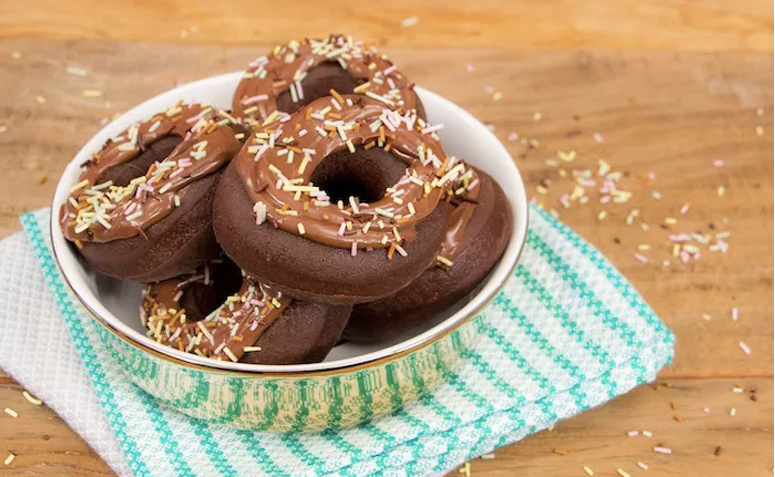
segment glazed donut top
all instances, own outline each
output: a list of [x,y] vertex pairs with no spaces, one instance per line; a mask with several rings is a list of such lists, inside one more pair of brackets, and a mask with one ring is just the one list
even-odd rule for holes
[[147,334],[158,342],[176,347],[181,351],[191,352],[218,360],[229,360],[236,362],[247,352],[258,350],[252,348],[259,338],[281,315],[292,300],[278,292],[274,293],[250,277],[243,274],[243,281],[240,289],[237,293],[226,298],[223,304],[200,321],[188,321],[185,309],[179,305],[186,288],[197,282],[210,285],[212,266],[219,266],[219,260],[213,260],[193,273],[156,283],[143,285],[143,302],[140,308],[142,324],[149,329]]
[[[166,217],[185,198],[185,187],[194,181],[217,171],[237,153],[241,146],[240,138],[229,125],[235,123],[234,118],[224,111],[202,104],[179,104],[131,126],[116,137],[109,139],[100,151],[82,165],[82,173],[77,184],[71,188],[69,198],[60,211],[60,223],[66,238],[79,244],[83,242],[103,242],[132,237]],[[153,164],[146,173],[134,179],[126,186],[115,185],[110,181],[99,182],[108,169],[131,161],[139,156],[151,144],[167,136],[178,136],[184,139],[164,161]]]
[[328,38],[320,40],[306,39],[300,42],[294,40],[283,46],[276,46],[269,55],[261,57],[250,63],[235,93],[232,107],[235,116],[242,118],[253,127],[265,125],[286,114],[278,111],[277,97],[288,90],[294,103],[304,98],[304,93],[301,82],[310,70],[324,62],[338,63],[355,81],[360,83],[354,92],[375,98],[388,107],[412,110],[417,107],[417,99],[413,85],[384,54],[379,53],[375,47],[361,41],[354,41],[350,36],[332,35]]
[[[435,132],[442,126],[429,126],[413,112],[401,113],[384,107],[380,101],[359,95],[336,96],[316,100],[303,110],[276,122],[255,133],[235,159],[237,170],[254,205],[254,215],[258,224],[268,221],[276,227],[332,247],[350,248],[355,255],[358,249],[389,248],[389,257],[396,251],[403,256],[402,242],[416,239],[416,225],[430,214],[446,195],[451,183],[463,184],[451,194],[464,195],[474,176],[459,159],[446,155]],[[344,150],[355,151],[356,146],[366,148],[379,147],[391,152],[408,166],[397,184],[387,188],[383,197],[373,203],[364,203],[351,196],[349,200],[332,203],[325,191],[310,183],[310,177],[317,166],[331,153]]]

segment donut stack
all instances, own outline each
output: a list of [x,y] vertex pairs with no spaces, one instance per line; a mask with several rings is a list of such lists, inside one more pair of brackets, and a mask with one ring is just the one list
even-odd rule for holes
[[183,351],[215,359],[267,364],[295,364],[321,361],[341,338],[369,343],[392,338],[422,323],[472,291],[497,263],[511,235],[511,211],[501,188],[489,175],[446,153],[436,132],[442,127],[429,124],[413,85],[378,49],[340,34],[321,40],[293,41],[250,63],[235,92],[231,112],[199,104],[179,104],[131,127],[108,142],[88,163],[60,213],[62,230],[93,268],[113,277],[144,282],[140,316],[149,337]]

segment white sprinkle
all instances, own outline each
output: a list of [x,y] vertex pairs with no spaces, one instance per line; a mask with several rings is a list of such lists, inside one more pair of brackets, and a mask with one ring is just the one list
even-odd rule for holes
[[741,341],[739,343],[740,350],[741,349],[746,355],[750,355],[751,354],[751,350],[750,348],[745,342]]
[[402,20],[401,22],[401,26],[405,28],[407,28],[418,24],[420,19],[416,16],[412,16],[414,17],[409,17]]
[[9,453],[8,457],[5,459],[4,464],[4,465],[8,466],[12,463],[16,456],[12,453]]
[[14,418],[16,418],[18,417],[18,413],[17,413],[13,410],[9,408],[5,408],[4,411],[6,414]]
[[238,359],[234,354],[228,347],[224,347],[223,351],[229,358],[231,360],[234,362],[238,362]]
[[495,454],[491,453],[489,454],[484,454],[479,457],[482,459],[487,460],[491,460],[496,458]]
[[354,241],[351,246],[351,256],[355,257],[357,254],[357,241]]
[[586,474],[590,477],[594,476],[594,472],[593,471],[590,467],[586,466],[584,466],[583,469]]
[[304,225],[302,223],[298,223],[297,226],[298,231],[300,235],[304,235],[306,232]]
[[711,411],[711,409],[707,407],[704,407],[703,410],[704,413],[709,414]]
[[628,437],[634,437],[639,435],[640,434],[639,431],[636,430],[632,430],[627,433]]
[[87,71],[81,68],[75,67],[66,67],[66,72],[71,75],[84,77],[88,75]]
[[729,414],[731,417],[735,417],[737,413],[737,409],[736,407],[732,407],[729,412]]
[[617,468],[617,473],[622,477],[631,477],[629,473],[620,468]]
[[649,466],[646,463],[642,462],[637,462],[637,464],[640,468],[644,470],[648,470]]
[[403,257],[409,256],[408,255],[408,254],[402,246],[396,243],[396,251]]
[[734,321],[738,321],[739,317],[739,311],[737,307],[733,308],[732,307],[731,316],[732,320]]
[[652,431],[644,430],[642,432],[643,436],[648,437],[646,438],[651,438],[653,435]]
[[664,454],[672,454],[672,449],[665,447],[661,447],[657,446],[659,447],[654,447],[653,449],[655,453]]

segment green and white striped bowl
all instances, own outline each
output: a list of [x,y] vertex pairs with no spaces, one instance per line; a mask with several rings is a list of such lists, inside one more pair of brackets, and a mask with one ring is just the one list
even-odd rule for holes
[[370,346],[346,343],[336,347],[324,362],[304,365],[257,365],[209,360],[162,345],[145,336],[137,312],[141,297],[138,284],[103,277],[90,269],[63,237],[57,222],[58,211],[79,174],[79,166],[108,139],[133,123],[171,106],[180,100],[209,103],[227,109],[241,73],[237,72],[208,78],[183,85],[153,98],[125,113],[96,134],[79,152],[64,171],[57,188],[52,206],[51,237],[54,253],[61,272],[71,289],[97,322],[99,335],[134,383],[186,415],[245,428],[283,432],[291,430],[308,432],[346,427],[389,412],[431,390],[442,380],[445,371],[455,367],[476,344],[477,331],[471,319],[494,298],[514,269],[527,235],[528,205],[522,180],[512,158],[494,135],[472,116],[451,102],[427,90],[417,88],[432,123],[443,123],[445,127],[440,132],[447,153],[462,157],[491,174],[499,181],[509,199],[515,220],[511,240],[499,264],[474,293],[446,312],[431,318],[427,326],[392,342]]

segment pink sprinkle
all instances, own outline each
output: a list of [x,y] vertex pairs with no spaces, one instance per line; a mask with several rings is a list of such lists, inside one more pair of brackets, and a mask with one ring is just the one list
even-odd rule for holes
[[268,99],[268,95],[266,94],[259,94],[261,95],[256,95],[245,99],[242,103],[244,104],[242,105],[250,105],[257,102],[262,101],[264,101]]
[[593,187],[596,185],[594,180],[588,179],[578,179],[577,181],[580,186],[585,187]]
[[179,327],[169,339],[170,342],[174,341],[181,335],[183,328],[181,327]]
[[249,303],[254,306],[258,306],[261,307],[265,305],[265,303],[266,302],[255,299],[251,299]]
[[691,240],[691,236],[687,234],[674,234],[669,236],[669,240],[672,242],[686,242],[690,240]]
[[251,324],[249,329],[251,330],[249,331],[254,331],[257,329],[259,322],[256,320],[254,320]]
[[474,70],[474,66],[471,64],[467,64],[465,67],[466,72],[468,73],[472,73]]
[[214,351],[214,354],[219,354],[223,349],[226,345],[226,342],[222,342]]
[[268,144],[265,144],[260,147],[255,156],[254,159],[255,162],[259,161],[263,154],[268,150],[269,146]]
[[634,254],[634,256],[637,260],[643,263],[648,263],[649,261],[649,259],[643,255],[639,253]]
[[680,214],[683,215],[684,215],[688,212],[690,208],[690,204],[689,203],[685,203],[680,210]]
[[653,449],[655,453],[666,454],[672,454],[672,449],[665,447],[654,447]]
[[490,86],[486,86],[484,89],[484,91],[488,94],[493,94],[495,91],[494,87]]
[[140,316],[145,316],[146,314],[144,307],[141,305],[139,305],[139,308]]
[[628,437],[634,437],[639,435],[639,431],[635,430],[631,431],[630,430],[627,434]]
[[183,294],[183,290],[179,290],[173,298],[173,301],[178,302],[180,302],[179,301]]
[[474,179],[474,180],[470,182],[468,187],[467,190],[470,191],[474,188],[479,184],[479,180],[478,179]]
[[598,143],[602,143],[604,142],[604,138],[603,137],[599,132],[595,132],[593,135],[594,140]]
[[429,134],[433,132],[437,131],[443,128],[445,126],[444,125],[440,123],[430,126],[428,126],[421,130],[422,135],[423,134]]
[[750,348],[745,342],[741,341],[739,343],[740,350],[741,349],[746,355],[750,355],[751,354],[751,350]]
[[565,209],[571,208],[570,207],[569,194],[564,194],[558,199]]
[[691,257],[690,258],[690,254],[687,251],[683,250],[682,249],[680,253],[680,257],[681,261],[685,264],[688,263]]
[[738,321],[739,317],[739,311],[737,307],[733,308],[732,307],[731,317],[733,321]]
[[656,176],[654,172],[649,172],[648,175],[649,179],[653,181],[654,179],[655,181]]
[[725,163],[724,161],[720,159],[717,159],[712,161],[713,166],[718,168],[723,167],[724,167]]
[[340,225],[338,232],[339,237],[344,235],[345,227],[346,227],[345,222],[342,222]]
[[723,240],[718,238],[717,243],[718,247],[719,245],[719,249],[722,253],[726,254],[729,248],[729,244]]
[[355,257],[357,254],[357,241],[355,241],[352,243],[351,250],[351,256]]
[[210,279],[210,272],[209,265],[207,264],[205,264],[204,271],[204,285],[209,285]]
[[704,413],[709,414],[711,411],[712,410],[708,407],[704,407],[703,409]]
[[605,195],[600,198],[600,203],[605,204],[610,202],[611,200],[611,196],[609,195]]
[[397,67],[396,65],[391,65],[390,67],[386,68],[383,72],[383,74],[387,76],[395,71],[396,71]]
[[507,140],[511,142],[518,140],[519,136],[518,133],[514,132],[512,132],[507,136]]

